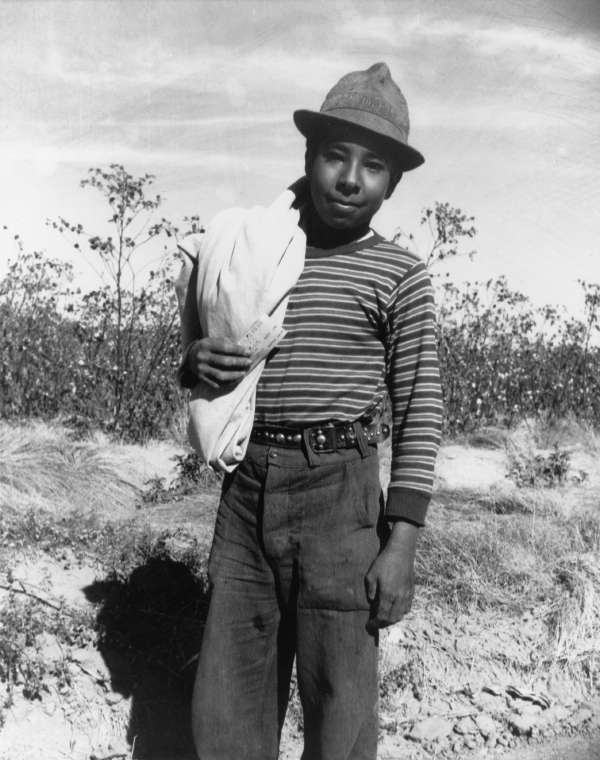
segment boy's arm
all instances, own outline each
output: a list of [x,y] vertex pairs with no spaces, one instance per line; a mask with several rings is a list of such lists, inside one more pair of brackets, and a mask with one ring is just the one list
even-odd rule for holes
[[434,297],[430,277],[423,262],[418,262],[407,273],[398,287],[389,309],[390,333],[388,383],[393,415],[391,476],[387,499],[386,515],[389,520],[404,519],[421,527],[424,523],[433,485],[434,466],[441,438],[442,405],[436,337]]
[[433,471],[440,440],[442,406],[435,329],[435,316],[432,285],[425,266],[420,262],[410,269],[398,287],[388,311],[390,328],[388,387],[392,405],[393,423],[391,477],[386,508],[386,517],[392,524],[391,533],[384,548],[367,573],[365,586],[373,609],[369,625],[372,630],[398,622],[410,609],[414,593],[414,560],[419,529],[424,523],[433,483]]

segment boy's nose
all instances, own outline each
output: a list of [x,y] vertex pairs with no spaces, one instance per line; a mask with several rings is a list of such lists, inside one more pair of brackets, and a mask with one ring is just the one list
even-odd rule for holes
[[347,194],[352,194],[358,192],[360,188],[357,167],[351,164],[344,167],[338,179],[338,186],[341,191]]

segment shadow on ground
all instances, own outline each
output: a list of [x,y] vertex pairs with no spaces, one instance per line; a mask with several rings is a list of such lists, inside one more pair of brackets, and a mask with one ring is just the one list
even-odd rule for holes
[[98,606],[97,623],[100,634],[100,651],[110,672],[112,689],[132,701],[127,740],[135,745],[134,757],[146,760],[194,756],[190,726],[190,707],[192,687],[208,604],[208,588],[205,580],[194,575],[185,564],[167,558],[151,558],[143,565],[138,567],[125,579],[98,581],[85,589],[87,598]]

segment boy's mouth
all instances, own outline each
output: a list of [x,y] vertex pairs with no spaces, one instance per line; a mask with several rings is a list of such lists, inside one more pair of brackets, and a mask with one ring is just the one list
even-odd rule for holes
[[354,203],[341,199],[336,198],[331,196],[326,196],[329,203],[338,208],[344,210],[350,210],[354,209],[359,208],[360,204]]

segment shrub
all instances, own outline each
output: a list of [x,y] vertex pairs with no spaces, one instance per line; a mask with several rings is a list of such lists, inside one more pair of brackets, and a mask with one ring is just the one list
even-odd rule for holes
[[[174,381],[180,354],[177,312],[171,267],[166,254],[181,231],[165,218],[155,219],[163,198],[149,195],[154,176],[134,177],[116,163],[107,169],[91,169],[82,186],[100,193],[109,208],[114,235],[99,235],[61,217],[49,225],[66,236],[76,250],[96,258],[110,283],[84,294],[72,288],[72,268],[39,252],[26,253],[18,235],[14,236],[18,254],[0,283],[0,415],[5,418],[60,418],[83,435],[98,427],[125,439],[141,441],[177,431],[185,398]],[[431,234],[431,246],[424,258],[431,269],[438,294],[438,341],[445,412],[444,433],[450,437],[489,426],[508,427],[529,416],[549,422],[568,417],[596,426],[600,425],[600,285],[582,282],[584,317],[576,320],[553,306],[536,307],[522,294],[510,288],[504,277],[459,287],[435,272],[440,263],[459,255],[474,256],[474,250],[463,251],[463,244],[476,236],[473,218],[445,202],[424,210],[420,222]],[[162,248],[162,258],[141,288],[130,275],[144,267],[146,246]],[[197,216],[183,217],[187,232],[201,231]],[[402,243],[407,241],[399,234],[395,239]]]
[[553,451],[549,455],[537,454],[528,456],[512,452],[509,458],[509,476],[518,487],[533,487],[538,486],[551,487],[563,484],[566,480],[570,465],[570,453],[556,444]]
[[[532,417],[548,422],[571,416],[578,420],[585,420],[597,426],[600,422],[600,349],[590,343],[593,333],[597,333],[598,305],[592,301],[586,322],[567,317],[552,307],[535,308],[525,296],[510,289],[504,277],[484,284],[468,284],[461,290],[446,282],[441,289],[439,309],[439,348],[446,415],[445,430],[450,434],[470,431],[482,426],[497,425],[512,425],[525,418]],[[584,301],[592,290],[600,292],[600,286],[584,285]]]
[[[512,289],[504,277],[456,286],[446,273],[442,276],[438,270],[442,263],[459,256],[474,257],[475,251],[464,248],[477,235],[473,217],[446,203],[436,203],[423,211],[420,222],[428,237],[429,245],[421,254],[431,271],[437,292],[438,312],[438,349],[440,358],[445,415],[444,432],[450,436],[474,431],[484,426],[510,426],[527,417],[536,417],[545,422],[553,422],[569,416],[596,426],[600,425],[600,349],[597,338],[600,332],[600,285],[580,281],[583,294],[583,320],[570,317],[562,310],[551,306],[535,307],[526,296]],[[415,243],[415,236],[398,233],[394,240],[411,248]]]
[[[45,419],[59,417],[82,433],[101,428],[126,439],[139,440],[161,436],[172,426],[175,412],[182,404],[183,395],[173,381],[180,354],[177,312],[168,247],[180,230],[165,218],[155,221],[153,216],[162,203],[161,196],[149,197],[152,175],[135,178],[115,163],[106,170],[92,169],[81,185],[99,191],[109,207],[115,235],[100,236],[62,218],[48,224],[68,237],[75,250],[97,257],[110,283],[84,294],[71,289],[72,267],[36,252],[26,253],[18,234],[15,239],[19,256],[10,263],[7,275],[0,282],[0,358],[4,370],[0,381],[0,414],[7,419],[39,417]],[[135,274],[144,265],[143,254],[147,245],[163,246],[160,264],[153,269],[142,287],[136,287]],[[185,218],[188,231],[199,231],[197,216]]]
[[166,487],[165,478],[159,477],[152,478],[146,482],[146,486],[141,499],[143,504],[153,504],[171,500],[177,500],[189,494],[198,492],[199,487],[204,489],[218,485],[221,481],[221,475],[215,472],[201,460],[197,452],[191,452],[186,454],[176,455],[172,458],[176,463],[176,477],[170,485]]

